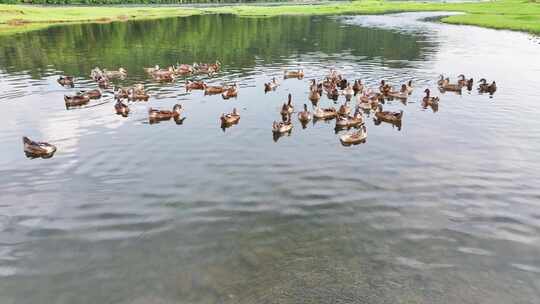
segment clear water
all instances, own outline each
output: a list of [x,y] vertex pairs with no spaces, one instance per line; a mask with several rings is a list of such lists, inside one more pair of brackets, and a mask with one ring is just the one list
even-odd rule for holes
[[[432,14],[404,14],[385,16],[241,18],[230,16],[202,16],[151,21],[59,27],[0,39],[0,303],[491,303],[538,303],[540,296],[540,137],[537,82],[540,77],[539,43],[527,34],[415,21]],[[319,122],[304,129],[295,120],[292,134],[273,141],[270,127],[289,92],[297,109],[307,102],[307,79],[324,76],[331,66],[340,70],[349,78],[360,78],[374,88],[382,77],[395,85],[413,78],[416,88],[409,103],[390,102],[384,108],[405,111],[401,131],[387,124],[376,125],[368,118],[368,143],[352,147],[341,146],[331,124]],[[148,103],[133,104],[128,119],[115,115],[109,96],[87,108],[66,111],[62,95],[96,86],[87,77],[94,66],[128,69],[129,77],[122,84],[144,81],[152,97]],[[210,62],[218,59],[223,63],[223,72],[208,81],[216,84],[235,81],[240,85],[239,98],[225,101],[219,96],[205,96],[199,91],[187,94],[181,83],[157,84],[145,75],[142,67],[196,61]],[[423,88],[434,88],[439,73],[496,80],[499,88],[493,98],[473,92],[461,95],[437,93],[442,99],[438,112],[420,107]],[[147,124],[147,107],[171,108],[174,103],[183,103],[187,118],[181,126],[171,121],[153,125]],[[52,159],[27,159],[22,152],[22,135],[56,144],[59,150]],[[300,67],[306,70],[305,80],[285,80],[276,92],[263,94],[263,83],[286,68]],[[239,124],[222,132],[218,115],[238,107],[242,116]],[[77,76],[75,89],[60,88],[55,79],[63,73]],[[322,106],[333,105],[323,97]]]

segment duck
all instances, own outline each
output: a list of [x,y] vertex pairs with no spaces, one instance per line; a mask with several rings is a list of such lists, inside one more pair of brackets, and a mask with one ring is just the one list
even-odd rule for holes
[[338,115],[344,116],[348,115],[351,111],[350,107],[348,106],[348,102],[346,102],[340,106],[338,110]]
[[237,111],[234,107],[232,113],[225,114],[223,113],[220,118],[222,125],[222,126],[226,126],[236,124],[240,120],[240,116]]
[[176,103],[173,107],[172,111],[166,110],[161,110],[150,108],[149,111],[149,118],[151,121],[168,120],[171,118],[176,117],[174,118],[180,117],[181,114],[183,110],[181,105]]
[[337,81],[337,85],[341,90],[345,90],[349,85],[348,81],[345,79],[339,79],[338,83]]
[[116,78],[125,79],[123,78],[127,77],[127,72],[124,68],[120,67],[117,71],[109,71],[105,69],[103,71],[103,76],[104,76],[110,79]]
[[343,128],[347,128],[356,127],[361,125],[365,122],[364,121],[362,114],[359,107],[357,107],[353,116],[347,115],[343,116],[338,116],[335,129],[338,130]]
[[398,99],[405,100],[407,99],[409,94],[407,91],[407,85],[405,84],[404,83],[401,87],[400,91],[389,92],[387,95],[387,96]]
[[216,62],[211,64],[205,63],[194,63],[193,65],[193,71],[199,74],[207,74],[211,76],[220,70],[221,66],[221,62],[217,61]]
[[314,90],[310,90],[308,97],[308,98],[312,103],[316,103],[320,100],[321,96],[318,89],[317,88]]
[[206,84],[202,81],[192,81],[186,80],[186,91],[195,90],[203,90],[206,88]]
[[413,87],[412,80],[409,80],[406,85],[406,91],[408,95],[411,95],[413,91]]
[[192,65],[186,64],[179,64],[177,63],[176,67],[174,70],[175,74],[180,75],[188,75],[193,73],[194,71],[194,69]]
[[388,84],[384,81],[386,80],[381,80],[380,86],[379,89],[381,93],[385,96],[392,91],[392,87]]
[[290,94],[288,94],[288,99],[287,103],[284,103],[280,112],[283,116],[289,115],[289,114],[293,113],[294,109],[294,107],[292,103],[292,95]]
[[95,67],[95,68],[91,70],[90,76],[94,81],[98,81],[98,79],[105,77],[102,70],[98,67]]
[[204,94],[207,95],[211,95],[220,94],[224,92],[228,88],[224,86],[206,86],[204,90]]
[[473,87],[474,83],[474,79],[472,78],[471,78],[467,80],[465,84],[466,87],[468,91],[471,91]]
[[291,78],[296,78],[301,79],[304,77],[304,73],[302,69],[300,69],[296,71],[291,71],[285,70],[284,73],[284,79]]
[[272,132],[275,134],[281,134],[289,132],[292,130],[293,126],[292,122],[289,120],[285,121],[280,122],[274,121],[272,125]]
[[354,90],[350,84],[343,90],[343,93],[347,101],[351,101],[350,100],[355,94]]
[[73,96],[64,95],[64,98],[65,104],[67,108],[71,107],[80,106],[87,104],[90,100],[90,97],[86,95],[71,95]]
[[370,89],[369,89],[357,97],[357,102],[360,104],[367,104],[375,106],[378,106],[379,102],[383,97],[381,93],[375,93]]
[[461,87],[466,86],[467,82],[466,78],[464,74],[460,74],[459,76],[458,74],[458,85],[463,86]]
[[367,130],[365,125],[362,125],[362,126],[359,130],[348,133],[341,136],[340,137],[340,142],[345,146],[355,145],[364,142],[367,138]]
[[443,74],[441,74],[440,73],[439,78],[437,82],[437,84],[440,88],[445,82],[445,78]]
[[96,80],[97,82],[99,87],[103,89],[109,88],[110,86],[110,84],[109,79],[103,76],[101,76]]
[[333,68],[331,68],[329,74],[327,75],[327,79],[334,81],[340,80],[342,77],[340,73],[336,70]]
[[154,67],[144,68],[143,68],[146,73],[151,75],[152,74],[155,72],[160,70],[160,69],[159,65],[155,65]]
[[462,85],[458,84],[451,84],[449,78],[445,78],[447,79],[444,79],[441,85],[439,85],[439,88],[443,91],[461,92],[462,90]]
[[166,70],[159,70],[155,71],[151,74],[154,80],[162,82],[171,82],[175,80],[176,76],[172,67],[170,67]]
[[334,107],[326,108],[321,108],[317,106],[313,114],[313,116],[314,118],[327,120],[335,118],[339,115]]
[[306,104],[304,104],[303,107],[304,110],[298,113],[298,118],[300,122],[305,123],[309,122],[312,118],[312,115],[310,111],[309,112]]
[[57,80],[58,83],[63,86],[68,86],[73,87],[74,85],[74,77],[72,76],[60,76]]
[[222,98],[224,99],[228,99],[233,97],[237,97],[238,93],[238,88],[237,84],[235,84],[233,85],[228,87],[222,94]]
[[118,99],[114,107],[115,108],[116,114],[120,115],[124,117],[127,117],[129,113],[129,107],[125,104],[119,100]]
[[353,88],[354,93],[355,97],[358,93],[362,93],[364,89],[364,85],[363,85],[361,80],[355,80],[355,81],[352,88]]
[[430,91],[429,89],[425,89],[424,93],[426,94],[422,101],[424,105],[430,105],[428,106],[434,105],[438,105],[439,101],[439,97],[434,96],[430,96]]
[[485,78],[483,78],[479,80],[479,87],[478,89],[480,93],[486,93],[493,94],[497,89],[496,82],[494,81],[490,84],[488,86],[487,81]]
[[139,90],[135,88],[131,88],[128,92],[127,99],[131,101],[148,101],[150,96],[143,90]]
[[402,121],[403,111],[401,110],[398,112],[387,111],[383,111],[383,107],[380,103],[379,105],[376,112],[375,113],[376,118],[380,119],[379,120],[388,122],[393,123],[399,123]]
[[78,92],[80,93],[77,95],[85,95],[89,97],[91,99],[97,99],[101,98],[102,94],[102,92],[98,89],[93,89],[91,90]]
[[270,82],[264,84],[264,90],[266,94],[268,92],[274,90],[279,86],[279,84],[274,76]]
[[330,99],[334,101],[337,101],[339,97],[339,92],[337,88],[338,87],[333,87],[329,92],[328,90],[327,97]]
[[57,150],[56,146],[45,142],[37,142],[33,141],[24,135],[22,138],[23,142],[23,148],[25,153],[27,157],[36,158],[40,157],[41,158],[48,158],[52,157]]

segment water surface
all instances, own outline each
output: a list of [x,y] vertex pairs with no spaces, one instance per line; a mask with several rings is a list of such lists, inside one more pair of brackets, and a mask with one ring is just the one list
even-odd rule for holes
[[[540,146],[537,81],[540,77],[539,44],[527,34],[415,21],[432,14],[403,14],[383,16],[241,18],[230,16],[199,16],[150,21],[56,27],[0,39],[0,303],[515,303],[537,303],[540,296]],[[297,108],[307,102],[307,80],[325,75],[332,66],[349,78],[360,78],[373,87],[383,78],[396,85],[412,78],[417,88],[406,105],[393,101],[384,107],[405,112],[401,130],[384,123],[376,126],[369,116],[367,144],[342,148],[331,123],[318,122],[303,129],[296,120],[292,134],[274,142],[270,128],[289,92]],[[128,69],[129,78],[119,84],[145,83],[152,97],[148,103],[133,104],[128,119],[115,115],[109,94],[96,106],[66,111],[62,95],[96,86],[87,76],[94,66]],[[198,92],[186,93],[182,83],[157,84],[146,76],[141,67],[195,61],[211,62],[218,59],[223,63],[223,71],[208,83],[237,82],[240,86],[239,98],[227,101]],[[422,108],[419,101],[426,86],[434,90],[439,73],[497,80],[499,89],[493,97],[472,92],[461,95],[436,93],[443,99],[437,112]],[[171,108],[176,103],[183,103],[187,118],[181,126],[168,122],[153,125],[147,124],[147,107]],[[27,159],[22,152],[22,135],[56,144],[59,150],[52,159]],[[263,83],[287,68],[305,69],[306,80],[286,80],[276,92],[263,94]],[[224,132],[219,128],[219,114],[238,108],[242,116],[240,123]],[[78,83],[74,89],[61,88],[55,81],[60,74],[75,74]],[[333,105],[326,98],[321,105]]]

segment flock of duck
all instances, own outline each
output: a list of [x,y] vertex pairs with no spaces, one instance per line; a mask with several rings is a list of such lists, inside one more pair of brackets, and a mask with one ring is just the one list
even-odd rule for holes
[[[339,137],[341,143],[345,146],[360,144],[367,140],[367,131],[363,114],[373,111],[376,125],[384,121],[400,128],[404,112],[383,111],[383,105],[386,100],[396,99],[405,103],[414,90],[412,81],[402,84],[397,91],[383,79],[377,91],[366,87],[360,79],[351,82],[335,69],[331,69],[321,82],[315,79],[310,80],[308,98],[313,106],[313,112],[309,112],[307,104],[303,104],[303,109],[296,114],[304,129],[311,120],[335,120],[335,130],[353,130]],[[129,87],[120,87],[112,86],[112,80],[127,78],[127,71],[122,68],[112,71],[95,67],[89,75],[97,84],[99,88],[79,92],[74,95],[64,95],[66,109],[87,105],[92,100],[102,98],[102,90],[111,89],[116,102],[114,106],[116,114],[127,117],[130,111],[129,102],[148,101],[150,97],[142,84],[136,84]],[[147,74],[155,80],[161,82],[171,82],[178,78],[196,75],[205,75],[212,76],[221,70],[221,63],[217,60],[215,63],[193,64],[180,64],[163,69],[158,66],[144,69]],[[237,84],[217,86],[207,84],[203,81],[186,81],[185,85],[186,91],[203,90],[205,95],[221,94],[224,99],[236,97],[239,89]],[[292,116],[295,111],[291,94],[288,94],[288,100],[282,106],[280,112],[281,120],[272,122],[272,130],[275,140],[293,130]],[[50,143],[33,141],[27,137],[23,137],[24,153],[31,158],[51,158],[58,148]],[[179,124],[184,121],[182,104],[175,104],[171,110],[149,108],[148,113],[149,124],[172,119]],[[474,83],[472,78],[468,79],[463,75],[459,75],[456,84],[441,75],[437,83],[439,90],[443,93],[447,91],[461,93],[463,89],[472,90]],[[233,108],[231,112],[220,116],[221,127],[225,129],[239,123],[240,117],[237,109]],[[423,108],[431,107],[433,111],[437,111],[440,98],[432,95],[430,89],[425,89],[422,104]],[[497,89],[495,81],[489,83],[483,77],[478,83],[478,92],[493,95]],[[336,103],[341,95],[346,99],[337,110],[335,107],[321,108],[318,103],[324,94]],[[302,69],[293,71],[288,70],[284,71],[283,79],[304,79],[304,71]],[[57,81],[61,86],[74,87],[75,81],[74,76],[60,76]],[[280,84],[274,76],[269,82],[264,84],[264,93],[276,90]],[[354,97],[356,104],[353,112],[350,105]]]

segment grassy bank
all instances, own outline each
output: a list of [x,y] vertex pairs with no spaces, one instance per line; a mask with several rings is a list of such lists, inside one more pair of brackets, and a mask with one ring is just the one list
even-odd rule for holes
[[65,23],[106,22],[160,18],[182,16],[186,16],[203,13],[197,9],[173,7],[152,7],[148,6],[142,7],[79,7],[69,6],[65,7],[57,6],[51,6],[47,7],[41,6],[17,5],[0,5],[0,34],[9,34],[39,29],[54,25]]
[[244,16],[269,16],[298,14],[300,15],[357,14],[377,14],[399,12],[426,11],[453,11],[462,12],[466,14],[447,17],[441,20],[446,23],[475,25],[492,28],[525,31],[540,34],[540,2],[536,0],[502,0],[486,2],[466,3],[391,2],[382,0],[364,0],[345,3],[318,5],[251,6],[232,6],[216,8],[144,7],[45,7],[14,5],[0,5],[0,34],[19,32],[41,28],[54,24],[72,22],[102,22],[182,16],[205,13],[229,13]]

